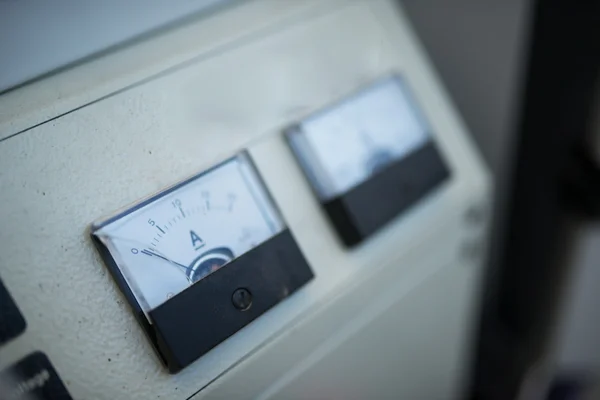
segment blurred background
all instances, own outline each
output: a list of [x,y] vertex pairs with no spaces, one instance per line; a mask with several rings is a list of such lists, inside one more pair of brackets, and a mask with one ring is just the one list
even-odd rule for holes
[[524,379],[523,396],[541,385],[548,385],[550,398],[579,398],[585,391],[583,387],[597,379],[600,369],[600,301],[600,226],[596,222],[600,185],[597,168],[600,106],[598,89],[600,38],[600,10],[597,2],[537,1],[522,0],[492,1],[450,1],[423,0],[403,2],[422,41],[496,178],[495,220],[485,293],[474,398],[512,398],[512,380]]

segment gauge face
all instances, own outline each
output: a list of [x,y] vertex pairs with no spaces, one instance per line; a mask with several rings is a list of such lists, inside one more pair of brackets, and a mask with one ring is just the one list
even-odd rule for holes
[[413,151],[427,143],[429,139],[428,128],[411,98],[402,80],[394,76],[379,82],[338,104],[303,121],[286,133],[290,144],[321,201],[326,201],[342,194]]
[[191,285],[280,232],[285,227],[246,152],[227,161],[142,203],[135,207],[94,227],[93,233],[107,248],[145,314]]

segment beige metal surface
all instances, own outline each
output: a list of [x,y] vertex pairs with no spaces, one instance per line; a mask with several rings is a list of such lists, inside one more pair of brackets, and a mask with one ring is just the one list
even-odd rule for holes
[[[168,33],[0,98],[0,108],[7,106],[0,129],[0,171],[0,270],[0,274],[28,321],[27,333],[0,350],[0,369],[37,349],[47,354],[76,399],[187,398],[195,394],[215,398],[330,398],[401,393],[407,398],[453,398],[459,389],[466,365],[481,259],[472,257],[473,244],[485,240],[487,220],[475,226],[464,218],[469,206],[486,206],[492,183],[461,122],[433,74],[405,19],[392,1],[333,1],[319,2],[255,1]],[[317,277],[309,285],[177,375],[169,375],[160,364],[92,246],[87,231],[90,222],[203,169],[247,147]],[[340,245],[281,136],[283,127],[392,70],[405,75],[434,130],[433,135],[452,172],[452,180],[363,245],[351,252]],[[53,97],[62,83],[68,96]],[[185,64],[149,79],[153,74],[181,63]],[[84,86],[65,84],[70,77]],[[83,71],[94,78],[84,84]],[[21,129],[41,124],[17,135]],[[61,116],[43,124],[49,116]]]

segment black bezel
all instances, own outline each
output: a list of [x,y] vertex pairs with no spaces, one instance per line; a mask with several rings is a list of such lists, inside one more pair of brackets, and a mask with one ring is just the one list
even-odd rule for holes
[[377,231],[401,213],[416,203],[444,181],[449,178],[450,173],[432,141],[405,157],[393,163],[367,180],[342,195],[321,203],[344,244],[348,246],[355,246]]
[[[311,280],[314,276],[307,262],[288,228],[267,241],[239,257],[149,312],[154,325],[159,349],[165,358],[170,370],[175,372],[189,364],[247,325]],[[241,288],[247,289],[252,295],[252,303],[249,308],[241,310],[234,306],[232,299],[233,292]],[[203,304],[200,308],[191,308],[197,304]]]

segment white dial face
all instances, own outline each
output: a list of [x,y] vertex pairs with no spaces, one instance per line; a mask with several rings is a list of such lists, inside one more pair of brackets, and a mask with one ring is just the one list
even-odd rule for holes
[[325,201],[340,195],[369,178],[373,174],[425,144],[429,138],[427,125],[423,120],[408,94],[402,80],[396,77],[392,77],[380,82],[336,105],[305,120],[288,133],[290,143],[321,200]]
[[247,155],[244,153],[190,180],[183,183],[100,225],[93,233],[108,249],[113,259],[121,271],[142,309],[147,312],[184,290],[192,284],[263,242],[282,230],[283,224]]

